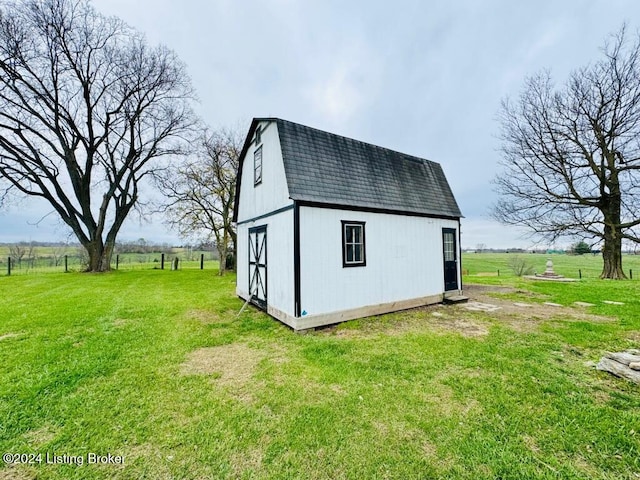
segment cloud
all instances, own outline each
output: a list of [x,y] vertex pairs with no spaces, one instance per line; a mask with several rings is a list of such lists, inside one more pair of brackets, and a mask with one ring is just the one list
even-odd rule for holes
[[359,111],[365,102],[364,94],[362,90],[362,80],[357,73],[354,68],[345,64],[337,65],[325,78],[320,79],[308,89],[307,96],[312,106],[316,109],[332,123],[343,123],[351,119],[355,113]]
[[462,247],[466,249],[473,248],[480,244],[484,244],[488,248],[532,248],[535,242],[526,237],[527,231],[517,228],[503,225],[496,221],[490,219],[478,218],[466,218],[461,220],[461,231]]

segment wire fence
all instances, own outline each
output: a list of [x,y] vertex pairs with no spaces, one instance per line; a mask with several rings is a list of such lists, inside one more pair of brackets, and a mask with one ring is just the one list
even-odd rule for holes
[[[111,269],[118,270],[134,270],[157,269],[169,270],[180,269],[217,269],[219,265],[217,252],[203,251],[202,252],[176,253],[148,253],[140,254],[134,253],[114,254],[111,261]],[[87,264],[86,255],[76,253],[56,256],[36,256],[25,258],[19,258],[8,256],[0,258],[0,275],[21,275],[85,271]]]

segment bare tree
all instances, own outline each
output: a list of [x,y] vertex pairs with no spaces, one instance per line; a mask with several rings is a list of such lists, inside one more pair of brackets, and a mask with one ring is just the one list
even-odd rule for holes
[[224,275],[226,268],[226,260],[231,246],[235,249],[236,235],[232,223],[236,181],[243,138],[238,129],[210,133],[205,131],[200,142],[199,153],[187,162],[169,169],[164,172],[159,184],[167,199],[162,208],[166,215],[167,221],[184,238],[196,238],[204,241],[215,240],[220,260],[219,275]]
[[33,269],[35,261],[37,258],[37,248],[34,242],[30,242],[28,245],[27,250],[27,256],[28,268],[29,266]]
[[27,245],[22,242],[21,243],[17,243],[9,246],[9,255],[13,260],[19,264],[21,264],[24,257],[27,253]]
[[497,190],[503,197],[493,208],[494,217],[507,224],[528,226],[538,236],[554,241],[561,237],[591,238],[596,243],[601,242],[604,264],[601,278],[620,279],[626,278],[622,268],[622,240],[639,241],[637,228],[640,223],[640,89],[640,36],[630,45],[624,27],[603,48],[604,59],[572,73],[563,88],[555,89],[548,72],[539,74],[527,80],[518,102],[503,101],[501,110],[503,166],[505,170],[496,178]]
[[27,264],[27,268],[31,265],[32,267],[34,262],[37,257],[37,248],[34,241],[26,242],[22,241],[11,245],[9,245],[9,255],[13,260],[21,266],[23,261],[26,257]]
[[118,231],[130,212],[140,204],[140,190],[146,177],[159,167],[160,158],[182,153],[185,136],[192,130],[194,123],[191,107],[193,92],[183,64],[173,52],[164,47],[149,48],[142,35],[116,18],[103,16],[94,10],[87,0],[24,0],[0,2],[0,180],[4,180],[6,189],[0,191],[0,202],[11,191],[45,199],[72,231],[86,251],[89,271],[108,271]]
[[59,266],[62,260],[67,253],[69,247],[69,243],[59,243],[52,245],[51,252],[51,258],[54,266]]

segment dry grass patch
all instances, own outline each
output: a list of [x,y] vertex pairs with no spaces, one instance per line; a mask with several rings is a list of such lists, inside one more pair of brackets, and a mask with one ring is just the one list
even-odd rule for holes
[[204,324],[228,323],[232,321],[234,317],[230,314],[226,313],[223,315],[209,311],[211,310],[197,309],[191,309],[184,314],[185,318],[189,320],[195,320]]
[[[452,388],[444,383],[441,383],[447,378],[451,372],[443,372],[432,379],[433,389],[422,394],[421,399],[424,404],[434,414],[447,418],[456,417],[460,417],[464,418],[470,415],[481,413],[483,409],[482,405],[476,399],[471,397],[457,398]],[[477,377],[477,373],[473,371],[473,377]]]
[[[154,466],[154,478],[161,479],[170,479],[174,478],[168,464],[174,460],[174,456],[164,454],[159,448],[152,444],[147,443],[130,446],[123,454],[124,458],[124,466],[131,465],[138,463],[147,463]],[[114,467],[113,464],[108,467]]]
[[240,452],[235,452],[230,455],[229,461],[232,467],[233,473],[233,478],[252,478],[252,474],[254,474],[262,469],[264,454],[264,448],[252,447],[254,448],[248,448]]
[[401,421],[383,420],[373,420],[372,424],[378,437],[380,442],[387,443],[391,441],[395,443],[415,445],[420,454],[428,458],[430,463],[440,469],[446,471],[453,467],[455,460],[448,452],[439,453],[436,445],[426,432],[416,428],[412,428],[409,423]]
[[[530,303],[527,307],[523,304],[517,305],[512,299],[500,298],[500,294],[516,293],[526,295],[532,298],[546,298],[546,296],[525,291],[485,285],[469,285],[464,287],[471,300],[494,305],[501,308],[490,312],[476,312],[507,326],[521,333],[530,333],[536,331],[542,322],[560,318],[565,321],[608,322],[617,321],[613,318],[587,313],[572,307],[546,305],[542,303]],[[451,306],[462,316],[471,313],[464,310],[464,305]]]
[[627,340],[635,344],[640,344],[640,331],[631,331],[627,332]]
[[26,432],[23,434],[25,440],[32,448],[37,449],[51,442],[55,438],[57,434],[57,430],[50,425],[45,425],[37,429]]
[[122,328],[126,326],[130,321],[130,320],[122,318],[117,318],[113,320],[113,326],[117,328]]
[[38,475],[34,472],[32,468],[29,468],[22,465],[12,465],[0,470],[0,479],[5,480],[34,480],[38,478]]
[[0,335],[0,341],[12,338],[18,337],[22,334],[18,333],[11,332],[4,334]]
[[[401,336],[411,333],[430,331],[437,333],[457,333],[466,338],[480,338],[488,335],[491,322],[505,325],[520,333],[529,333],[537,331],[542,322],[560,318],[565,321],[606,322],[617,321],[614,318],[591,314],[571,306],[556,306],[539,303],[549,296],[510,287],[487,285],[465,285],[465,294],[469,295],[471,301],[500,307],[492,311],[469,311],[464,304],[450,305],[435,304],[416,308],[379,317],[370,317],[322,329],[317,333],[339,337],[365,339],[380,335],[389,336]],[[517,294],[535,300],[523,302],[500,297],[500,295]],[[636,338],[640,341],[640,332],[636,332]]]
[[524,435],[523,434],[522,439],[524,443],[531,452],[537,455],[538,455],[542,452],[537,444],[537,443],[536,439],[528,435]]
[[[590,478],[596,478],[599,472],[597,468],[591,463],[582,456],[581,455],[577,455],[570,459],[574,466],[580,471],[586,475]],[[636,473],[630,474],[630,478],[640,478],[640,473]]]
[[371,317],[341,324],[320,330],[319,334],[345,338],[364,339],[382,335],[390,337],[397,337],[413,333],[422,333],[426,331],[444,334],[457,333],[464,337],[471,338],[481,337],[488,334],[488,324],[479,323],[466,311],[459,311],[455,307],[436,304],[412,309],[390,314],[383,319],[379,317]]
[[216,379],[218,384],[231,386],[243,386],[248,383],[254,374],[258,365],[266,356],[265,351],[252,348],[244,344],[230,344],[221,346],[200,348],[190,353],[185,361],[181,366],[181,374],[186,375],[219,375]]
[[474,338],[486,336],[489,332],[486,326],[466,318],[435,317],[431,321],[429,326],[432,326],[444,331],[449,332],[457,333],[466,338]]

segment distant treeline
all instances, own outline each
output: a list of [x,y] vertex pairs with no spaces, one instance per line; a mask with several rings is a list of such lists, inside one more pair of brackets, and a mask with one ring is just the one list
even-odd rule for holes
[[[534,249],[512,248],[500,249],[492,248],[478,249],[468,248],[462,250],[466,253],[478,253],[489,254],[493,253],[498,254],[506,253],[521,254],[563,254],[572,255],[588,253],[595,254],[601,254],[601,250],[597,249],[593,249],[587,252],[578,250],[574,248],[564,249]],[[624,249],[623,253],[632,255],[636,255],[640,254],[640,250],[636,249]]]
[[[128,241],[116,242],[115,253],[137,253],[141,254],[154,253],[171,253],[176,250],[211,251],[215,250],[215,244],[205,242],[194,245],[172,245],[168,243],[156,243],[143,238],[133,241]],[[53,250],[66,250],[70,252],[83,247],[79,243],[67,242],[17,241],[19,242],[0,242],[0,252],[17,252],[19,256],[23,257],[34,252],[36,248],[48,253]]]

